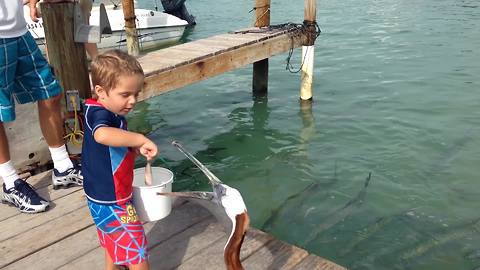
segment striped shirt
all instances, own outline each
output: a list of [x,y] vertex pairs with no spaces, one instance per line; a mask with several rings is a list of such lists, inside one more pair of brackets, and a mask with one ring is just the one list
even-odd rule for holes
[[87,99],[85,105],[85,131],[82,152],[82,171],[84,179],[84,189],[88,199],[96,203],[103,204],[119,204],[127,202],[132,196],[133,171],[135,155],[133,150],[127,147],[114,147],[101,144],[95,141],[94,136],[95,131],[101,127],[112,127],[127,130],[127,126],[126,119],[109,111],[100,103],[93,99]]

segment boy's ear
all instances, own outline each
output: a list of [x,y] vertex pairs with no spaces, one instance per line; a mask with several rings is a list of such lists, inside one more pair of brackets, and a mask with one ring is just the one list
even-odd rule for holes
[[104,88],[98,85],[95,85],[94,90],[94,92],[98,98],[99,99],[104,99],[107,94],[107,93]]

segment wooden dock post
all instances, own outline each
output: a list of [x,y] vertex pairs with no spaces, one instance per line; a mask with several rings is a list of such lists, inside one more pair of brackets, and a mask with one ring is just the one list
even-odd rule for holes
[[[253,63],[253,77],[252,86],[254,94],[259,95],[265,95],[268,90],[268,72],[269,62],[268,58]],[[269,26],[270,22],[270,0],[255,0],[255,27],[260,27]]]
[[52,66],[56,77],[65,91],[72,90],[78,90],[80,98],[87,98],[91,96],[90,84],[87,65],[86,52],[83,43],[78,43],[74,42],[74,2],[41,2],[41,8],[44,28],[45,30],[45,38],[48,50],[48,56],[50,65]]
[[125,30],[127,42],[127,49],[129,54],[135,56],[139,56],[139,45],[137,32],[136,28],[136,24],[135,22],[136,18],[134,10],[134,0],[122,0],[122,6],[124,15],[125,23]]
[[309,33],[306,41],[302,49],[302,64],[301,85],[300,96],[301,100],[312,100],[313,98],[312,90],[313,78],[314,54],[314,44],[316,36],[316,0],[305,0],[304,25]]

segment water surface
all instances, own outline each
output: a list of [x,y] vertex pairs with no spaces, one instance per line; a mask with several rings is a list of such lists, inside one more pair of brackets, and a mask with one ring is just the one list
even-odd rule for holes
[[[316,43],[314,104],[311,111],[302,110],[298,101],[300,77],[285,70],[287,53],[270,59],[269,98],[253,98],[251,92],[252,67],[248,66],[158,97],[138,105],[129,122],[132,128],[145,132],[160,145],[162,160],[156,160],[156,165],[170,167],[175,173],[174,190],[209,190],[206,178],[181,154],[167,143],[170,138],[178,139],[222,180],[242,192],[255,227],[263,229],[277,237],[352,269],[474,269],[480,266],[479,206],[480,186],[479,176],[480,152],[480,2],[472,0],[424,0],[404,1],[382,0],[348,0],[344,1],[318,0],[318,20],[323,32]],[[187,1],[189,9],[197,18],[198,25],[184,38],[185,42],[250,26],[253,22],[253,1]],[[303,22],[303,1],[273,0],[272,5],[272,23]],[[298,67],[300,59],[298,49],[293,58],[293,64]],[[140,6],[153,7],[153,1],[142,1]],[[371,176],[368,186],[364,187],[370,171]]]

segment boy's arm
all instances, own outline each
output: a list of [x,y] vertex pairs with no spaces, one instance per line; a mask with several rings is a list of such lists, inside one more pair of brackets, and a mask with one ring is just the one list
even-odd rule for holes
[[148,139],[142,134],[124,130],[122,129],[111,127],[99,127],[94,134],[94,138],[96,142],[106,145],[116,147],[132,147],[137,148],[143,145]]
[[158,149],[156,145],[150,140],[143,135],[139,133],[132,132],[117,128],[111,127],[103,126],[96,129],[94,133],[94,138],[96,142],[106,145],[116,147],[131,147],[139,149],[140,153],[148,159],[146,160],[150,160],[157,155]]

